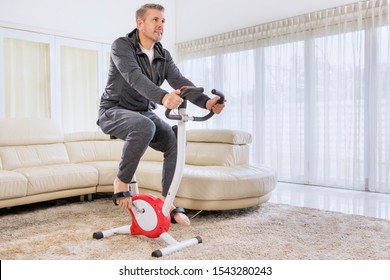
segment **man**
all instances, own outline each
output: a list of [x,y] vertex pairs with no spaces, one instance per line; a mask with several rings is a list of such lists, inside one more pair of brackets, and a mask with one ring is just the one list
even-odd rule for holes
[[[162,188],[163,199],[165,198],[173,178],[176,164],[177,150],[176,137],[171,127],[153,112],[158,103],[169,109],[175,109],[184,101],[180,96],[180,88],[184,86],[194,86],[192,82],[183,76],[175,65],[169,52],[163,48],[160,42],[164,31],[164,7],[157,4],[146,4],[136,11],[137,28],[125,37],[118,38],[112,45],[109,74],[106,88],[101,98],[98,123],[104,133],[125,141],[117,177],[114,181],[114,198],[121,208],[128,209],[132,203],[128,193],[129,185],[141,158],[148,146],[164,153]],[[198,106],[218,114],[224,109],[224,104],[217,104],[218,96],[211,99],[203,94],[190,97],[188,100]],[[183,225],[190,225],[190,221],[183,211],[178,211],[173,205],[171,215],[174,221]],[[169,93],[159,87],[166,80],[175,90]]]

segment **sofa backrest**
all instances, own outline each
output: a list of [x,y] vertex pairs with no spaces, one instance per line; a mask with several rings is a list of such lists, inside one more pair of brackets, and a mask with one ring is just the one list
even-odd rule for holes
[[[222,129],[224,130],[208,129],[194,129],[187,131],[186,164],[202,166],[231,166],[247,164],[249,163],[249,145],[252,141],[251,134],[243,131]],[[163,159],[162,153],[156,151],[150,148],[148,148],[141,160],[150,161],[162,161]]]
[[3,170],[7,170],[52,164],[56,164],[69,162],[68,156],[63,142],[64,136],[60,126],[53,119],[39,118],[2,118],[0,121],[0,159]]
[[[123,140],[112,140],[106,135],[101,132],[80,132],[64,134],[57,122],[51,119],[39,118],[0,118],[0,169],[8,170],[53,164],[88,162],[93,161],[118,161],[121,157],[123,145]],[[252,139],[250,134],[244,131],[232,130],[199,129],[187,131],[187,145],[186,164],[205,166],[230,166],[246,164],[249,162],[249,145]],[[161,152],[148,148],[142,159],[148,161],[162,161],[163,157]]]
[[249,145],[252,141],[251,134],[244,131],[224,129],[196,129],[187,131],[187,145],[186,164],[205,166],[231,166],[249,164]]
[[44,144],[63,143],[64,135],[61,128],[57,122],[51,119],[45,118],[0,118],[0,146],[14,146],[35,145]]
[[65,134],[65,145],[69,156],[70,162],[75,163],[85,162],[100,161],[119,161],[121,157],[123,145],[123,140],[111,140],[109,136],[101,132],[76,132],[72,133]]
[[244,145],[251,144],[252,138],[251,134],[247,132],[239,130],[225,129],[193,129],[187,131],[186,136],[188,142],[216,143],[224,143],[236,145]]

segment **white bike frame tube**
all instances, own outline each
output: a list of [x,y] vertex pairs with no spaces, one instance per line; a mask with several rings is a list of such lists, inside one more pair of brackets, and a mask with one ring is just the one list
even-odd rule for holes
[[[162,209],[162,211],[165,216],[169,215],[171,206],[172,206],[176,195],[178,190],[179,189],[185,163],[186,152],[185,147],[186,149],[186,124],[187,120],[184,118],[178,122],[178,127],[177,134],[178,132],[177,141],[177,159],[174,176]],[[186,116],[186,110],[187,109],[183,108],[179,110],[179,115]]]
[[165,232],[161,234],[160,237],[161,238],[169,245],[173,245],[179,243],[179,242],[174,239],[168,232]]
[[123,226],[103,231],[102,232],[104,238],[112,236],[115,234],[120,234],[129,235],[130,233],[130,225],[125,225],[127,226]]
[[159,250],[163,256],[174,252],[188,247],[194,245],[199,244],[199,240],[197,238],[193,238],[191,239],[185,240],[168,246]]
[[128,184],[130,185],[130,190],[131,190],[133,195],[135,195],[139,194],[138,184],[136,180],[136,175],[134,175],[131,181],[131,182],[135,182],[133,183]]

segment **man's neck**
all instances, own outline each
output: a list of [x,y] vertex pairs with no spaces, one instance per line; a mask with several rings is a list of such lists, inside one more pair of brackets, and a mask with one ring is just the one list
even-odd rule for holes
[[145,44],[141,42],[140,41],[141,46],[145,49],[148,50],[152,50],[154,46],[154,43],[149,44]]
[[142,35],[143,34],[139,34],[139,41],[143,48],[147,50],[152,50],[154,46],[155,43]]

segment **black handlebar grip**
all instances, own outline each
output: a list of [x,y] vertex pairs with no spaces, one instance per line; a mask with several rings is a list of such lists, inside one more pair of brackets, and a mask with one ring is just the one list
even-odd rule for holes
[[223,104],[225,101],[225,97],[223,93],[215,89],[214,88],[211,92],[215,95],[220,96],[220,98],[217,103],[219,104]]
[[[203,93],[204,88],[197,88],[193,87],[195,88],[187,88],[183,89],[180,95],[185,101],[187,97],[187,96],[191,94],[198,93]],[[223,93],[215,89],[214,88],[211,92],[215,95],[219,96],[220,98],[217,102],[218,104],[222,104],[225,102],[225,98]],[[165,115],[168,119],[177,120],[181,120],[183,116],[177,115],[170,115],[171,109],[167,109],[165,113]],[[208,114],[202,117],[193,117],[193,121],[205,121],[211,118],[214,114],[213,112],[209,112]]]

